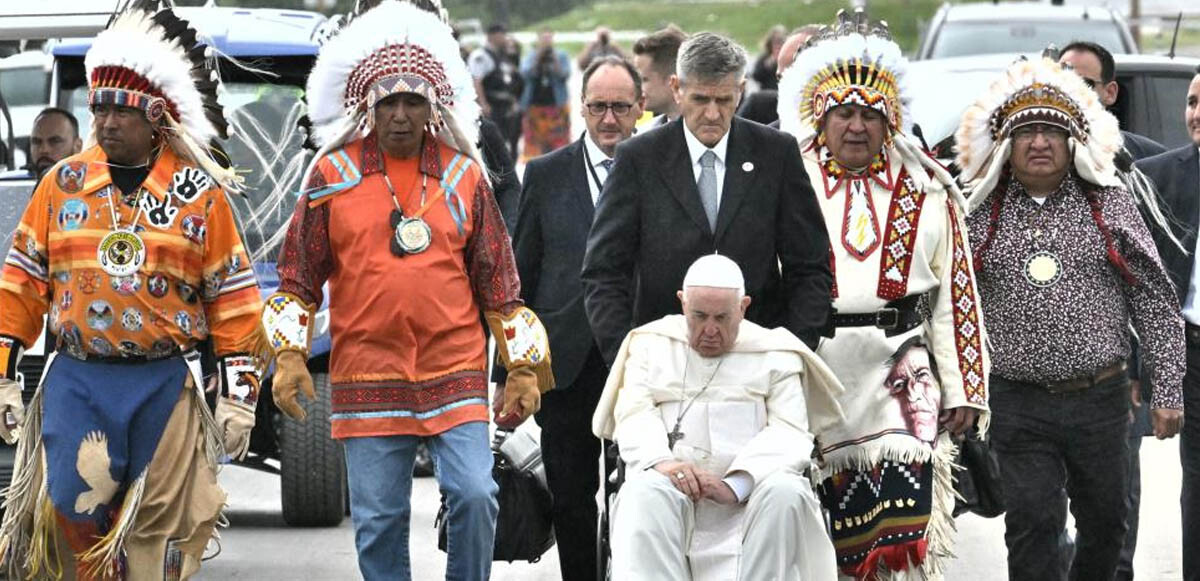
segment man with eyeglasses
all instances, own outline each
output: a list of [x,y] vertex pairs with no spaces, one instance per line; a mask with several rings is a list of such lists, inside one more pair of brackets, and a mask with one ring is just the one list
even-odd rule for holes
[[699,256],[716,252],[737,261],[745,276],[746,293],[752,299],[745,318],[769,328],[783,326],[813,346],[829,315],[831,283],[828,236],[796,142],[786,134],[733,116],[744,87],[745,50],[729,39],[709,32],[691,36],[679,49],[677,75],[671,82],[682,118],[619,145],[613,170],[604,186],[588,240],[582,275],[588,318],[600,350],[610,365],[630,328],[680,311],[676,295],[688,266]]
[[607,368],[590,330],[584,309],[583,288],[579,276],[595,204],[610,170],[617,145],[631,136],[644,104],[641,79],[633,65],[615,55],[595,58],[583,74],[581,102],[587,130],[575,143],[528,162],[513,245],[522,285],[522,299],[532,308],[541,309],[553,355],[552,366],[558,388],[543,395],[541,410],[535,415],[541,431],[542,457],[554,501],[552,512],[563,580],[596,580],[596,530],[597,508],[594,500],[599,484],[597,469],[602,443],[590,431],[590,421],[607,377]]
[[[1097,95],[1104,107],[1111,110],[1117,101],[1120,87],[1116,81],[1115,62],[1111,53],[1101,45],[1087,41],[1073,41],[1065,46],[1060,53],[1059,63],[1074,70]],[[1165,147],[1152,139],[1127,131],[1121,130],[1125,145],[1135,161],[1167,151]]]
[[[999,461],[1004,497],[1009,579],[1114,579],[1126,531],[1130,379],[1127,374],[1131,327],[1140,340],[1142,375],[1152,384],[1151,421],[1155,436],[1163,440],[1178,434],[1183,418],[1184,332],[1175,291],[1133,198],[1116,174],[1113,153],[1122,145],[1116,119],[1104,109],[1081,78],[1049,59],[1016,62],[965,112],[956,135],[957,161],[968,189],[969,232],[991,358],[990,395],[992,445]],[[1073,559],[1063,542],[1068,502],[1077,526]]]

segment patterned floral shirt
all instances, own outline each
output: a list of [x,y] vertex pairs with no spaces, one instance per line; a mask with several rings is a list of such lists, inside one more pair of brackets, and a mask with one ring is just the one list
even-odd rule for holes
[[[992,373],[1012,380],[1038,383],[1064,380],[1092,374],[1130,355],[1130,323],[1140,339],[1146,378],[1153,380],[1153,408],[1182,409],[1182,380],[1185,369],[1185,342],[1174,290],[1145,225],[1128,191],[1116,186],[1095,189],[1099,215],[1111,232],[1113,245],[1127,265],[1133,280],[1128,282],[1108,258],[1106,243],[1078,177],[1071,173],[1043,205],[1032,199],[1017,180],[993,192],[968,219],[970,240],[977,253],[977,279],[991,345]],[[1038,251],[1050,253],[1060,261],[1058,280],[1049,286],[1037,287],[1027,278],[1026,263]]]

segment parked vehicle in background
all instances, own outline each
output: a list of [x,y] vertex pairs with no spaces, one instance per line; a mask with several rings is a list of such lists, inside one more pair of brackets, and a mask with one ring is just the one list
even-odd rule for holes
[[1051,44],[1062,46],[1074,40],[1095,41],[1115,54],[1124,53],[1133,54],[1139,51],[1128,25],[1119,14],[1106,8],[1083,6],[1060,6],[1031,2],[1009,2],[987,3],[943,4],[932,18],[915,58],[920,60],[988,54],[1037,52]]
[[[1117,101],[1111,109],[1123,129],[1151,138],[1169,148],[1179,147],[1190,142],[1182,121],[1187,91],[1200,59],[1184,57],[1169,58],[1164,56],[1115,54],[1117,81],[1120,87]],[[911,113],[913,121],[921,127],[923,135],[930,147],[952,137],[966,108],[1021,54],[1003,54],[916,61],[909,64],[908,79],[912,101]],[[944,146],[938,157],[949,158],[954,155]],[[1032,53],[1027,58],[1038,58],[1039,53]]]
[[[202,9],[177,8],[180,17],[191,22],[213,49],[238,61],[220,60],[220,73],[226,89],[220,98],[231,127],[231,137],[222,145],[245,180],[245,194],[230,197],[264,297],[276,291],[278,280],[274,262],[277,247],[295,205],[305,162],[311,157],[302,154],[304,137],[296,123],[304,112],[303,88],[329,21],[322,14],[290,10],[207,7]],[[309,367],[319,396],[309,405],[307,422],[287,420],[272,403],[270,376],[264,377],[248,456],[239,465],[280,474],[282,515],[291,526],[335,526],[343,520],[347,507],[347,487],[342,446],[330,436],[330,391],[327,362],[330,346],[326,305],[322,306],[315,319]],[[82,36],[53,43],[49,103],[73,112],[81,122],[81,138],[88,140],[87,82],[83,59],[96,32],[103,28],[110,13],[72,14],[72,33]],[[14,228],[36,184],[27,173],[0,174],[0,232],[7,235],[0,245],[5,254]],[[26,402],[34,394],[44,366],[44,349],[29,349],[22,363]],[[0,486],[7,486],[12,470],[12,448],[0,444]],[[29,21],[45,28],[49,16]],[[11,37],[15,32],[0,30]]]
[[[29,139],[34,120],[39,112],[49,104],[51,56],[39,50],[22,52],[5,58],[0,59],[0,93],[8,109],[14,141],[12,152],[15,168],[24,167],[27,162],[29,150]],[[2,138],[7,140],[8,132],[7,120],[0,115],[0,127],[3,127]]]

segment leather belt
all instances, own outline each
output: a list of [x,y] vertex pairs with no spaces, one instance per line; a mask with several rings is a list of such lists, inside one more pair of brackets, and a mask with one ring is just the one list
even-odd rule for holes
[[1185,333],[1187,345],[1189,347],[1200,347],[1200,326],[1194,325],[1190,323],[1185,323]]
[[1126,361],[1120,361],[1098,371],[1094,375],[1083,376],[1061,381],[1044,383],[1039,385],[1049,392],[1055,394],[1069,393],[1084,390],[1098,385],[1125,373],[1127,369]]
[[179,356],[184,353],[177,347],[169,352],[153,357],[143,355],[121,356],[105,356],[89,353],[73,353],[63,349],[57,349],[59,355],[82,361],[93,363],[97,363],[127,365],[134,365],[157,361]]
[[894,336],[908,331],[922,324],[927,317],[925,300],[926,294],[908,296],[888,303],[882,308],[876,311],[867,313],[840,313],[834,312],[831,316],[831,326],[835,328],[848,327],[863,327],[872,326],[884,330],[886,336]]

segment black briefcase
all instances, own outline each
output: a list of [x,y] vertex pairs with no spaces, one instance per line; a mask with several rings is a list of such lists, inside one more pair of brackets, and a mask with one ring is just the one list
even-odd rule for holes
[[[492,474],[499,488],[498,497],[499,510],[496,527],[493,561],[510,561],[523,560],[533,563],[539,561],[542,555],[554,545],[555,539],[551,516],[552,498],[540,472],[541,466],[540,450],[534,455],[526,453],[523,458],[508,458],[501,446],[512,432],[497,430],[493,443],[494,464]],[[438,529],[438,549],[446,551],[446,514],[448,509],[444,495],[434,524]]]
[[993,518],[1005,512],[1002,484],[998,459],[992,449],[990,438],[979,439],[973,428],[959,445],[959,455],[954,462],[963,468],[956,473],[955,489],[961,498],[955,500],[954,516],[957,516],[965,512],[971,512],[986,518]]

